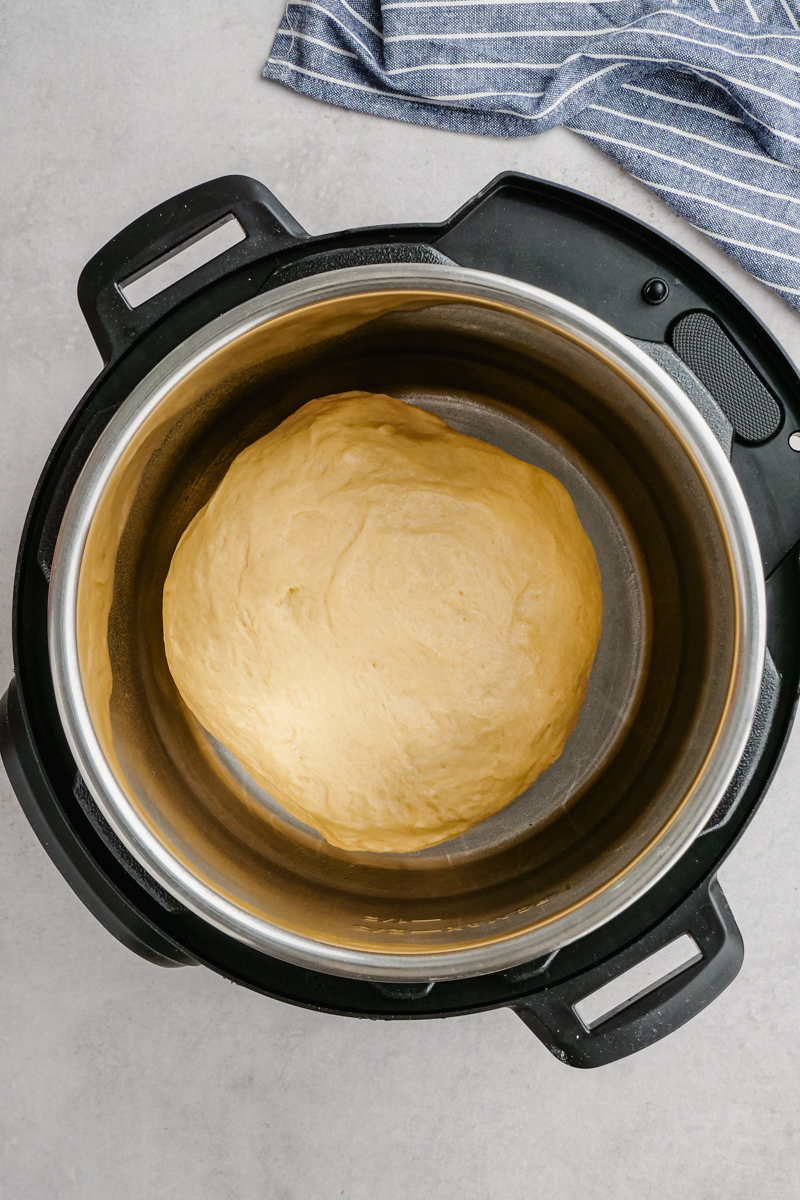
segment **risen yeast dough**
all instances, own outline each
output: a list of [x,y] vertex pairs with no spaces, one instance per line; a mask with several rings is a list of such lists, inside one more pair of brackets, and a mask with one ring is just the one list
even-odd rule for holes
[[549,474],[450,428],[438,417],[385,395],[347,393],[312,401],[237,457],[216,492],[186,530],[176,550],[164,589],[164,631],[168,662],[179,691],[196,717],[285,808],[337,846],[352,850],[413,851],[454,837],[508,804],[559,756],[581,708],[601,628],[602,600],[596,556],[565,488]]

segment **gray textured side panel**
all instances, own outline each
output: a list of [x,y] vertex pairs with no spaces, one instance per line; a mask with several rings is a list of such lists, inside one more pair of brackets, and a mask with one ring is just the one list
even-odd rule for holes
[[90,823],[107,848],[142,888],[160,904],[166,911],[176,913],[186,913],[186,908],[144,870],[142,866],[132,856],[114,832],[99,809],[80,774],[76,772],[73,787],[73,794]]
[[706,421],[730,460],[734,433],[732,424],[709,391],[671,348],[662,343],[631,339],[641,349],[660,365],[683,390]]
[[392,243],[384,245],[341,248],[306,256],[299,261],[279,268],[269,278],[263,289],[268,292],[282,285],[329,271],[351,267],[396,263],[428,263],[453,265],[450,259],[430,245],[415,243]]
[[743,756],[719,805],[700,835],[716,830],[729,820],[751,779],[763,751],[778,701],[780,686],[780,676],[767,649],[760,695],[751,732]]

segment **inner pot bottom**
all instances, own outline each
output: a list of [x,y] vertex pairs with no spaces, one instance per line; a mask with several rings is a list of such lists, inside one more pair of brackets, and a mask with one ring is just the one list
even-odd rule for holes
[[602,481],[570,445],[544,424],[487,398],[441,388],[405,387],[395,388],[393,395],[439,416],[456,430],[494,445],[513,456],[549,472],[564,485],[593,544],[601,574],[603,597],[603,626],[587,692],[577,724],[558,760],[506,807],[459,836],[429,848],[408,853],[351,852],[330,846],[316,830],[300,821],[257,784],[226,747],[206,732],[210,751],[217,755],[220,772],[228,771],[231,788],[239,788],[258,803],[279,830],[311,848],[377,868],[432,869],[483,857],[511,847],[563,814],[608,766],[624,739],[640,700],[650,641],[648,587],[641,556],[626,520]]

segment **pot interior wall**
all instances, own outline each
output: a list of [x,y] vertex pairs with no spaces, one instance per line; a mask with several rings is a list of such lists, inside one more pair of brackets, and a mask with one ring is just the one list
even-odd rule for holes
[[[380,294],[377,298],[350,297],[299,311],[241,336],[183,378],[143,426],[116,480],[120,496],[114,520],[98,511],[87,545],[81,576],[112,563],[114,592],[107,627],[96,615],[87,622],[93,638],[107,648],[111,700],[84,675],[84,689],[118,777],[147,823],[194,874],[243,908],[285,929],[331,943],[398,954],[451,949],[506,937],[556,917],[620,875],[671,820],[703,766],[724,710],[734,655],[735,620],[730,570],[715,513],[688,457],[656,412],[617,370],[554,327],[512,311],[458,297]],[[235,455],[312,397],[354,389],[400,394],[429,406],[445,401],[497,408],[516,420],[531,423],[584,469],[617,514],[631,551],[630,566],[642,602],[640,670],[607,703],[625,715],[612,748],[587,779],[512,837],[478,840],[475,851],[408,855],[362,855],[339,851],[262,803],[183,705],[166,666],[161,615],[163,585],[175,546],[188,522],[210,497]]]

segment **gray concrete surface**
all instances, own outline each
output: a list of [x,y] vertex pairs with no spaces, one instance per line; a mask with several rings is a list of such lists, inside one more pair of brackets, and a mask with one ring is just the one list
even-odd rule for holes
[[[796,1027],[800,923],[798,880],[800,730],[760,813],[720,875],[748,945],[744,970],[730,989],[688,1027],[636,1057],[590,1074],[561,1067],[509,1011],[450,1021],[389,1025],[313,1015],[246,993],[201,968],[167,972],[137,960],[95,923],[50,864],[2,776],[0,784],[0,1192],[4,1200],[395,1200],[418,1196],[447,1200],[708,1200],[793,1199],[800,1194],[800,1052]],[[0,3],[0,256],[0,683],[10,677],[9,615],[14,555],[28,500],[53,439],[100,365],[74,299],[76,278],[87,257],[130,220],[168,195],[215,175],[240,171],[263,179],[313,233],[363,223],[442,219],[500,170],[513,167],[582,188],[653,223],[710,263],[759,311],[790,351],[800,358],[800,318],[597,152],[564,130],[510,143],[424,130],[327,108],[258,79],[280,12],[280,0],[138,0],[128,3]]]

